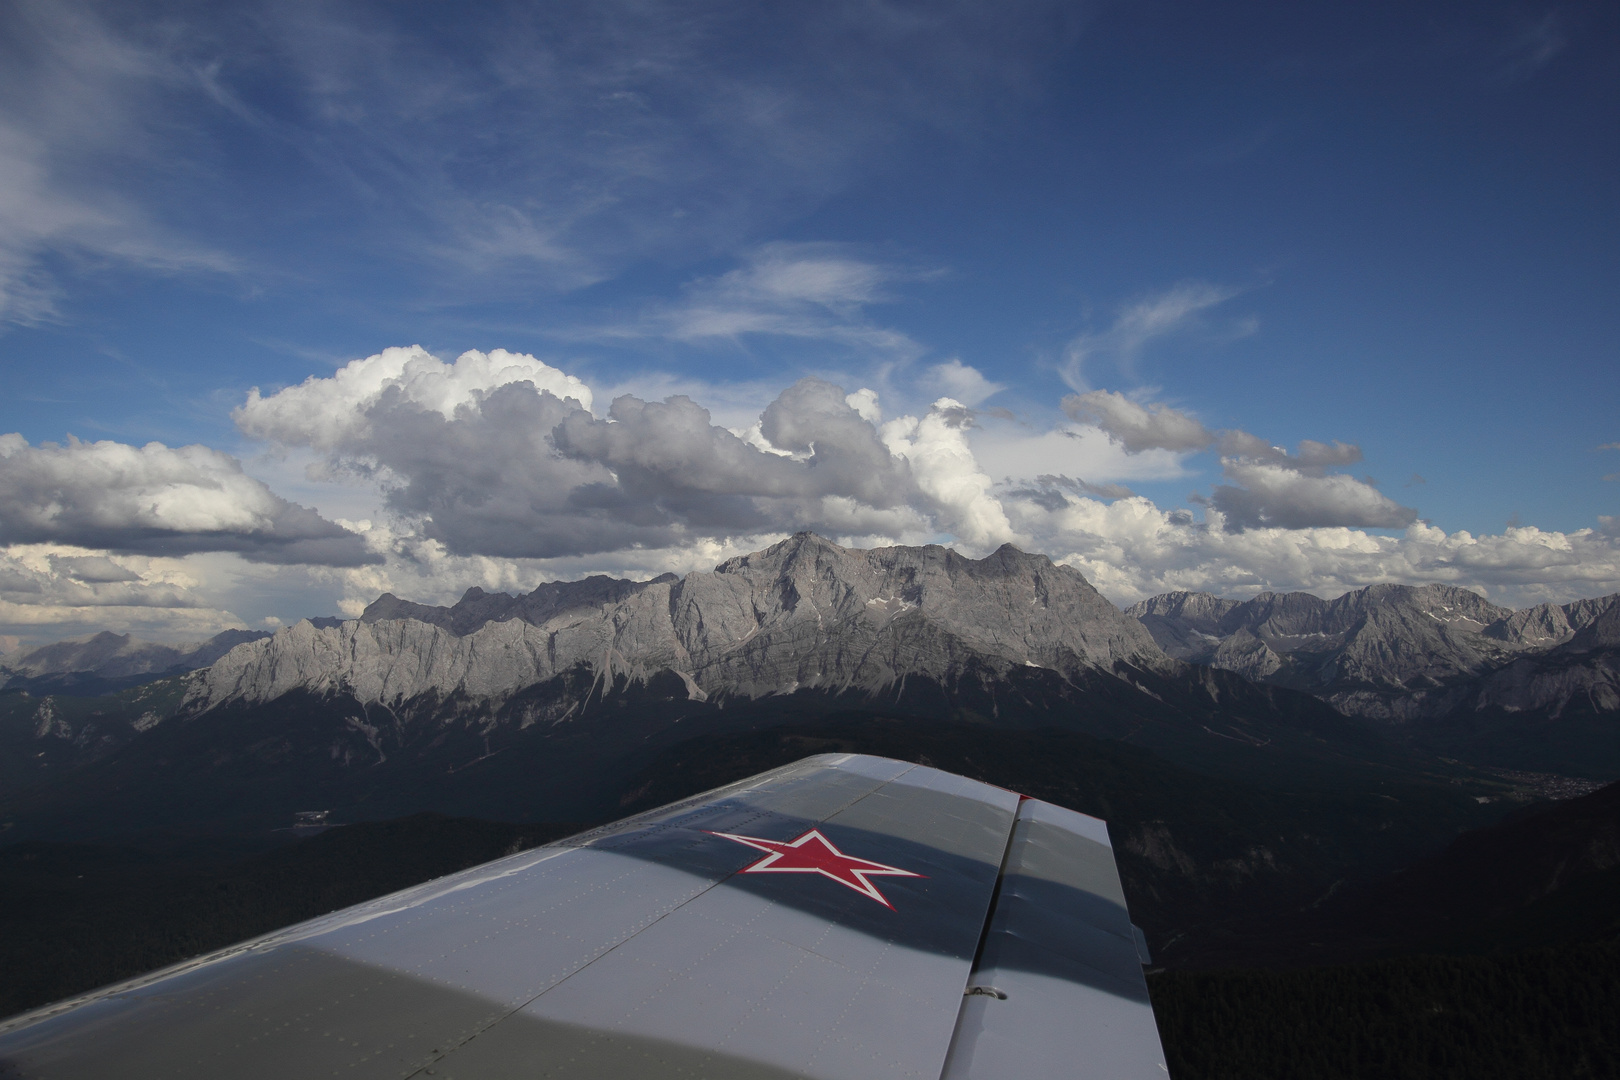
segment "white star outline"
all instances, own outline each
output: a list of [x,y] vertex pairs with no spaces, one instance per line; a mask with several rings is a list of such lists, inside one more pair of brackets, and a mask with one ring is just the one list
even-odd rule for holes
[[[823,876],[872,899],[893,910],[893,906],[868,878],[876,876],[926,878],[924,875],[844,853],[817,829],[812,829],[790,841],[774,841],[709,830],[704,831],[768,853],[766,857],[742,869],[739,873],[811,873]],[[860,884],[818,867],[798,866],[781,867],[773,865],[788,853],[783,848],[797,849],[816,840],[832,855],[845,863],[862,865],[848,867],[848,871]]]

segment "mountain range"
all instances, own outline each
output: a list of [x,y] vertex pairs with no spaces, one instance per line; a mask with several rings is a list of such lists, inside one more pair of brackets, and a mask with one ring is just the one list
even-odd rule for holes
[[1310,692],[1343,713],[1389,724],[1421,744],[1458,754],[1526,766],[1595,771],[1612,777],[1620,768],[1620,594],[1559,605],[1548,603],[1516,611],[1496,606],[1471,591],[1443,585],[1410,586],[1385,584],[1366,587],[1329,601],[1307,593],[1263,593],[1246,602],[1186,591],[1155,596],[1128,609],[1170,657],[1238,672],[1251,680]]
[[[1143,623],[1168,656],[1238,671],[1252,679],[1297,686],[1324,697],[1343,712],[1376,718],[1407,719],[1441,715],[1461,705],[1564,709],[1576,695],[1587,694],[1595,707],[1610,712],[1620,707],[1613,650],[1620,646],[1620,594],[1562,605],[1544,604],[1518,611],[1497,607],[1471,591],[1443,585],[1374,585],[1328,601],[1307,593],[1264,593],[1244,602],[1201,593],[1176,592],[1153,597],[1126,610]],[[1522,662],[1531,659],[1577,659],[1583,675],[1554,679],[1545,669],[1530,675]],[[1515,668],[1515,678],[1502,675],[1506,668]]]
[[[601,577],[543,586],[521,599],[472,590],[452,608],[427,608],[384,595],[356,621],[322,628],[307,622],[230,652],[193,680],[190,701],[203,709],[233,702],[264,703],[295,689],[346,693],[363,703],[407,708],[414,702],[462,699],[499,706],[519,693],[572,672],[586,672],[596,688],[624,679],[639,684],[666,672],[679,678],[691,700],[754,699],[806,689],[876,695],[900,691],[908,680],[1002,682],[1018,668],[1041,669],[1075,682],[1122,667],[1164,673],[1177,669],[1144,628],[1100,595],[1079,572],[1007,545],[983,560],[969,560],[947,547],[846,549],[806,533],[766,550],[727,561],[709,572],[636,583]],[[585,700],[567,695],[525,707],[519,723],[561,719]]]
[[103,694],[209,666],[239,644],[271,637],[269,632],[232,629],[221,632],[205,641],[174,645],[157,643],[107,631],[61,641],[0,658],[0,689],[25,690],[35,694],[64,693],[83,695]]
[[182,694],[186,711],[268,703],[292,691],[343,697],[399,715],[491,713],[524,727],[574,716],[618,681],[641,687],[658,678],[677,679],[690,702],[752,700],[804,691],[902,698],[926,685],[988,697],[992,718],[1003,711],[995,689],[1042,673],[1068,688],[1106,678],[1140,686],[1142,676],[1181,678],[1192,668],[1232,672],[1248,683],[1308,693],[1344,715],[1373,721],[1428,750],[1503,766],[1620,776],[1620,596],[1507,610],[1468,590],[1442,585],[1373,585],[1328,601],[1309,593],[1263,593],[1245,602],[1189,591],[1159,595],[1119,612],[1076,571],[1007,546],[978,561],[939,546],[855,551],[805,533],[705,572],[640,582],[602,577],[546,584],[521,597],[472,588],[453,606],[428,606],[384,594],[356,620],[312,619],[276,633],[228,631],[206,642],[168,647],[106,632],[13,656],[0,669],[5,688],[40,694],[101,694],[190,672]]
[[[164,720],[263,708],[299,693],[347,715],[329,748],[345,762],[387,758],[428,733],[475,732],[481,740],[557,725],[637,700],[659,713],[712,714],[744,707],[801,712],[819,702],[858,703],[1014,724],[1061,723],[1100,736],[1132,739],[1195,764],[1207,756],[1230,760],[1234,746],[1296,742],[1307,728],[1320,747],[1365,756],[1367,738],[1379,733],[1421,750],[1501,768],[1548,770],[1605,779],[1620,774],[1620,604],[1617,596],[1511,611],[1452,586],[1374,585],[1328,601],[1307,593],[1263,594],[1244,602],[1188,591],[1155,596],[1121,612],[1075,570],[1008,545],[977,561],[941,546],[848,549],[807,532],[707,571],[640,582],[599,576],[546,584],[521,597],[472,588],[453,606],[428,606],[384,594],[354,620],[311,619],[274,634],[229,630],[204,643],[168,647],[110,633],[49,645],[6,661],[4,687],[42,700],[4,704],[13,747],[33,741],[36,773],[113,755]],[[24,782],[15,757],[0,775]]]
[[1354,775],[1363,789],[1426,767],[1411,752],[1305,693],[1169,657],[1143,624],[1103,598],[1078,571],[1008,546],[981,560],[938,546],[855,550],[804,533],[706,572],[639,582],[599,578],[545,585],[522,598],[471,590],[455,606],[427,607],[384,595],[357,619],[306,621],[237,645],[209,665],[100,697],[0,693],[0,812],[20,836],[228,819],[245,828],[286,819],[305,803],[371,816],[424,809],[513,820],[584,818],[611,812],[622,782],[663,749],[689,738],[853,711],[1020,728],[1055,727],[1134,744],[1188,768],[1251,780]]
[[803,533],[710,570],[640,582],[602,577],[543,585],[522,597],[471,589],[454,605],[426,606],[384,594],[354,620],[309,619],[267,635],[237,632],[190,646],[157,646],[109,633],[11,656],[0,704],[0,839],[39,842],[154,835],[262,835],[313,809],[350,823],[428,811],[510,821],[597,821],[805,754],[840,746],[926,761],[1031,789],[1109,819],[1146,927],[1180,958],[1241,952],[1244,920],[1311,907],[1346,881],[1366,883],[1497,819],[1538,790],[1519,770],[1546,766],[1572,794],[1620,774],[1620,709],[1603,692],[1615,668],[1615,598],[1511,612],[1449,587],[1373,586],[1331,601],[1297,593],[1238,602],[1199,594],[1167,594],[1121,612],[1075,570],[1008,546],[977,560],[940,546],[849,549]]

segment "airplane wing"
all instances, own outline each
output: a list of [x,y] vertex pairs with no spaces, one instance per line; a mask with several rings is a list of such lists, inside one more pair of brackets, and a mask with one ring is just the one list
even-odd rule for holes
[[0,1078],[445,1078],[873,1078],[1164,1077],[1164,1059],[1106,829],[1102,821],[931,768],[863,755],[822,755],[550,845],[498,860],[0,1023]]

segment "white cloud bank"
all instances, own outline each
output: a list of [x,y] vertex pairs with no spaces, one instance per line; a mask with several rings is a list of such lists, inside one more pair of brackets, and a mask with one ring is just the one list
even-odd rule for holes
[[[1475,588],[1510,606],[1620,591],[1620,521],[1562,534],[1523,526],[1493,537],[1443,531],[1341,469],[1361,460],[1358,446],[1305,440],[1291,453],[1243,431],[1211,431],[1187,411],[1097,390],[1065,399],[1066,419],[1044,428],[942,397],[918,415],[886,416],[877,392],[807,377],[782,390],[747,428],[727,428],[688,394],[652,401],[622,393],[600,414],[587,383],[531,355],[468,352],[448,364],[417,347],[387,350],[276,393],[253,392],[234,415],[244,435],[312,458],[311,485],[336,492],[371,491],[381,504],[375,520],[331,521],[281,498],[218,450],[105,443],[31,447],[15,435],[0,439],[0,555],[0,631],[28,635],[44,625],[125,628],[168,623],[173,638],[236,620],[230,611],[279,602],[274,615],[357,613],[382,591],[447,603],[469,586],[516,591],[596,571],[641,576],[702,568],[805,528],[857,545],[946,542],[978,555],[1008,541],[1077,567],[1118,603],[1181,588],[1238,595],[1299,589],[1330,595],[1375,582],[1444,582]],[[1197,454],[1214,452],[1223,476],[1196,510],[1159,507],[1120,481],[1196,476]],[[950,376],[970,388],[977,373],[963,365]],[[297,565],[256,570],[236,558]]]
[[1164,511],[1142,497],[1107,502],[1090,498],[1069,499],[1065,505],[1050,509],[1027,497],[1007,502],[1014,525],[1037,531],[1042,551],[1081,570],[1109,597],[1121,605],[1162,592],[1186,590],[1245,596],[1261,591],[1303,590],[1329,597],[1376,582],[1445,583],[1474,589],[1507,606],[1522,606],[1547,600],[1564,601],[1620,591],[1620,545],[1614,528],[1582,529],[1567,533],[1524,527],[1482,537],[1416,522],[1399,535],[1380,535],[1349,527],[1227,529],[1219,510],[1206,510],[1206,521],[1197,521],[1185,510]]
[[530,356],[497,349],[489,353],[469,351],[447,365],[418,346],[389,348],[371,357],[352,362],[327,379],[312,376],[303,383],[264,398],[256,387],[233,415],[242,431],[256,439],[311,446],[325,452],[374,436],[369,415],[387,399],[390,406],[408,406],[436,413],[446,421],[453,418],[460,407],[474,406],[493,388],[525,382],[535,389],[573,400],[588,411],[594,399],[587,384]]
[[240,564],[229,566],[208,563],[209,556],[178,558],[97,554],[88,549],[52,544],[25,544],[0,548],[0,625],[6,636],[31,645],[75,635],[108,630],[175,642],[203,640],[225,629],[242,627],[245,622],[231,611],[215,606],[221,585],[242,571],[264,575],[285,574],[285,569]]
[[761,413],[753,442],[714,422],[706,409],[683,394],[656,403],[621,394],[601,418],[590,410],[592,395],[583,383],[532,357],[468,352],[447,366],[419,349],[391,349],[268,397],[255,392],[235,415],[244,434],[319,452],[325,476],[366,478],[380,485],[388,510],[454,555],[541,559],[611,553],[630,548],[670,548],[755,534],[810,529],[837,535],[932,537],[944,531],[979,546],[1014,538],[967,446],[965,407],[943,397],[925,417],[900,417],[879,429],[856,409],[843,389],[810,377],[786,389]]
[[[1298,588],[1328,593],[1378,581],[1446,581],[1482,589],[1508,603],[1620,589],[1620,550],[1609,532],[1516,529],[1492,538],[1437,530],[1363,480],[1334,470],[1362,459],[1353,444],[1305,441],[1291,453],[1243,431],[1211,431],[1188,412],[1106,391],[1072,395],[1063,405],[1075,423],[1042,430],[980,427],[981,416],[955,399],[941,398],[922,415],[884,418],[877,393],[805,378],[782,392],[744,437],[713,422],[706,409],[684,394],[657,403],[620,395],[602,417],[589,411],[590,392],[558,370],[530,357],[469,353],[447,366],[417,350],[390,350],[277,395],[252,397],[236,416],[245,433],[322,451],[330,475],[375,478],[396,518],[387,541],[401,551],[426,541],[437,545],[435,560],[508,559],[569,573],[600,565],[688,568],[693,550],[723,550],[805,527],[862,543],[951,541],[979,553],[1008,540],[1075,564],[1120,602],[1181,587],[1235,593]],[[1217,451],[1224,478],[1203,501],[1202,520],[1186,509],[1161,509],[1116,481],[1184,475],[1189,454]],[[464,387],[453,401],[413,389],[416,370],[433,372],[434,384]],[[961,385],[975,385],[971,367],[949,368]],[[1369,528],[1406,530],[1402,535],[1374,535]]]
[[155,442],[139,447],[108,441],[31,445],[19,434],[0,435],[0,545],[54,543],[116,552],[174,555],[205,551],[232,551],[251,561],[354,566],[371,559],[360,536],[274,494],[263,483],[246,475],[236,458],[201,445],[172,448]]

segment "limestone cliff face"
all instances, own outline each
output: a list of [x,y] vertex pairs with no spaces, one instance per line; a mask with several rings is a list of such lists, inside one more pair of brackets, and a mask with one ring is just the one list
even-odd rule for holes
[[643,680],[666,670],[680,675],[692,697],[737,696],[753,698],[805,688],[878,691],[915,676],[948,682],[969,663],[994,671],[1032,665],[1071,675],[1113,671],[1116,664],[1166,671],[1174,667],[1141,624],[1113,607],[1076,571],[1007,546],[979,561],[938,546],[851,550],[803,533],[766,550],[728,561],[713,570],[641,584],[600,579],[554,587],[529,603],[472,594],[453,608],[426,608],[385,597],[360,620],[325,629],[301,622],[264,641],[237,647],[194,680],[192,702],[202,709],[231,701],[266,702],[295,689],[352,695],[362,702],[392,705],[428,695],[498,701],[582,666],[596,677]]
[[1620,651],[1609,650],[1597,655],[1585,655],[1561,649],[1543,656],[1519,659],[1489,677],[1468,698],[1468,703],[1478,708],[1497,706],[1513,712],[1549,709],[1555,717],[1574,704],[1586,704],[1595,712],[1620,711]]
[[1139,620],[1169,656],[1206,663],[1230,630],[1223,631],[1223,621],[1229,613],[1240,606],[1239,602],[1203,593],[1181,591],[1156,596],[1128,608],[1126,614]]
[[1213,654],[1210,665],[1235,672],[1253,681],[1259,681],[1273,674],[1283,666],[1283,661],[1264,641],[1246,629],[1241,629],[1222,641]]
[[490,594],[477,587],[469,588],[458,603],[449,607],[421,605],[402,600],[386,592],[364,610],[360,622],[370,623],[402,619],[414,619],[444,628],[459,636],[470,633],[489,622],[517,619],[540,626],[556,615],[569,611],[620,602],[652,585],[677,581],[675,575],[667,574],[648,582],[638,582],[595,575],[579,581],[543,584],[527,595],[517,596],[501,593]]
[[[1564,643],[1576,633],[1563,606],[1546,603],[1517,611],[1486,629],[1484,633],[1487,637],[1502,641],[1508,645],[1526,648],[1549,647]],[[1584,605],[1594,601],[1583,601]]]

